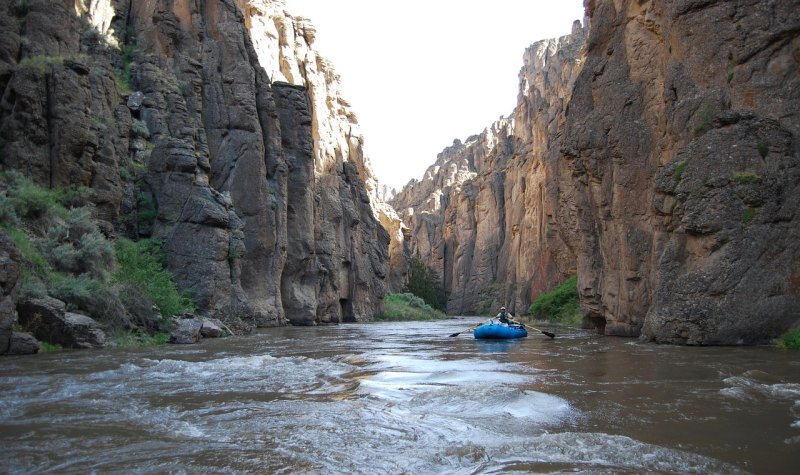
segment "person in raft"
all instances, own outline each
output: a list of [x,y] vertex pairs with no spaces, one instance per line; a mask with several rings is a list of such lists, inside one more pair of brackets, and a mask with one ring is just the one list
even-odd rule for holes
[[500,308],[500,313],[498,313],[496,317],[501,323],[507,324],[518,323],[513,320],[513,316],[509,313],[506,310],[506,306],[505,308],[504,306]]

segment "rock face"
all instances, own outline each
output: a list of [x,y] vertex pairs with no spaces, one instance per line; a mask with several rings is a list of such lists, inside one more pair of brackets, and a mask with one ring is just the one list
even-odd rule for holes
[[19,322],[22,326],[30,331],[37,339],[68,348],[101,348],[105,346],[106,340],[105,334],[98,323],[88,316],[66,311],[64,302],[50,297],[44,297],[37,299],[29,299],[18,302]]
[[564,123],[564,111],[581,63],[580,54],[586,32],[577,21],[570,36],[537,42],[525,51],[523,68],[520,73],[520,91],[517,108],[511,116],[497,121],[478,135],[470,137],[463,143],[457,140],[442,152],[420,181],[412,181],[391,201],[411,231],[412,253],[418,255],[438,272],[450,294],[447,311],[452,314],[486,314],[505,304],[512,313],[526,313],[532,299],[563,281],[575,271],[575,257],[555,219],[560,186],[570,186],[570,175],[560,167],[558,157],[549,156],[550,142]]
[[578,256],[579,287],[589,322],[608,334],[637,335],[660,342],[699,344],[762,343],[797,324],[800,313],[800,224],[797,216],[800,181],[800,15],[797,2],[632,2],[586,2],[592,30],[587,41],[586,62],[576,82],[566,119],[562,157],[576,178],[572,199],[582,213],[575,221],[560,214],[565,223],[578,224],[572,242]]
[[411,231],[413,250],[435,265],[452,294],[447,310],[458,313],[484,310],[482,304],[504,302],[523,313],[533,297],[577,271],[585,324],[609,335],[637,336],[658,342],[688,344],[762,344],[800,323],[800,224],[797,219],[800,155],[800,16],[797,2],[719,1],[586,1],[588,32],[576,26],[569,38],[535,44],[525,53],[518,104],[510,120],[499,121],[480,135],[446,149],[420,182],[412,182],[393,202]]
[[16,303],[21,285],[20,253],[13,241],[4,231],[0,228],[0,354],[9,353],[13,334],[13,327],[17,320]]
[[180,289],[190,291],[204,316],[236,317],[262,326],[286,323],[309,324],[370,319],[381,308],[386,287],[389,236],[379,224],[374,179],[363,153],[355,117],[338,93],[338,76],[313,49],[313,29],[307,21],[285,14],[282,1],[253,0],[198,2],[187,0],[143,2],[102,0],[53,2],[34,0],[3,5],[0,16],[4,34],[0,46],[0,130],[3,168],[16,168],[42,186],[89,186],[98,219],[110,235],[153,237],[164,243],[168,264]]

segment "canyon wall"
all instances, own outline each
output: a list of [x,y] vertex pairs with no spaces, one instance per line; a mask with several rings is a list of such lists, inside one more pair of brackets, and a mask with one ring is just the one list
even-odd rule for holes
[[585,4],[591,24],[583,69],[577,79],[569,107],[560,152],[576,179],[569,199],[581,210],[576,220],[559,212],[559,218],[576,232],[570,240],[577,254],[579,285],[587,321],[608,334],[635,335],[661,342],[697,344],[764,343],[797,323],[800,316],[800,226],[798,222],[800,73],[800,6],[799,2],[715,1],[637,2],[590,1]]
[[575,273],[575,256],[556,221],[556,211],[560,206],[573,207],[568,203],[560,203],[559,189],[571,185],[571,172],[563,168],[557,156],[550,156],[551,142],[560,134],[570,94],[581,65],[581,53],[587,31],[576,21],[572,33],[559,39],[538,41],[524,52],[517,106],[510,117],[500,119],[482,132],[461,142],[457,140],[442,152],[421,180],[410,183],[391,201],[411,231],[412,252],[437,271],[450,294],[446,311],[452,314],[485,314],[505,305],[514,313],[526,313],[533,299]]
[[637,336],[658,342],[688,344],[762,344],[800,323],[800,226],[798,222],[800,65],[800,3],[747,1],[646,1],[602,0],[585,2],[588,31],[576,25],[570,37],[535,44],[525,52],[518,105],[510,117],[491,126],[481,134],[447,148],[421,180],[409,183],[393,202],[411,231],[413,252],[434,265],[451,293],[448,309],[451,313],[484,312],[503,303],[523,314],[533,298],[576,272],[585,325],[608,335]]
[[376,185],[363,151],[356,118],[338,92],[338,75],[313,49],[314,32],[308,21],[283,12],[283,1],[253,0],[189,1],[5,1],[0,6],[0,22],[4,32],[0,48],[0,129],[3,169],[17,169],[40,185],[49,187],[88,186],[98,222],[107,236],[153,237],[163,243],[168,263],[180,289],[190,291],[202,314],[249,320],[258,325],[309,324],[370,319],[381,308],[386,287],[389,235],[379,223],[381,205],[374,200]]

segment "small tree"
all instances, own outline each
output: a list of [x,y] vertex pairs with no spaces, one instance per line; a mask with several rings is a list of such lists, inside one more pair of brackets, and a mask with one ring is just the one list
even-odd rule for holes
[[444,311],[445,310],[448,297],[448,293],[442,283],[435,271],[427,266],[419,257],[414,257],[411,262],[409,278],[405,291],[413,294],[423,299],[427,304],[436,309]]

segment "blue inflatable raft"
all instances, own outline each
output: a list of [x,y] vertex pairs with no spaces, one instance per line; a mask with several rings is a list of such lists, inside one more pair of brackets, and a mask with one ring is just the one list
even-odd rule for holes
[[528,333],[524,326],[516,324],[507,324],[491,321],[478,327],[474,331],[474,337],[477,339],[512,339],[526,337]]

